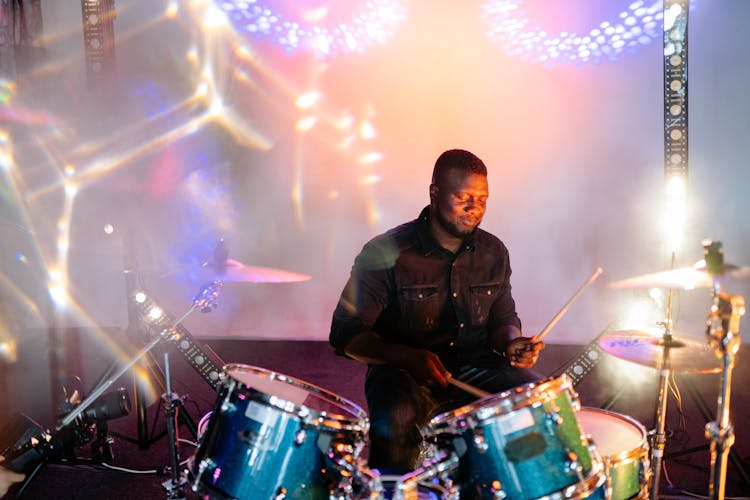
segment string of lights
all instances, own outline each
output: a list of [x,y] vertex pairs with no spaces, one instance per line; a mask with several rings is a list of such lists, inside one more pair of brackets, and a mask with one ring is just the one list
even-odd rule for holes
[[606,20],[600,22],[583,34],[570,31],[562,31],[555,34],[547,32],[542,26],[535,24],[527,16],[523,8],[524,0],[488,0],[482,4],[481,18],[488,28],[486,34],[493,44],[501,45],[507,54],[534,63],[550,64],[573,63],[599,63],[602,59],[617,60],[618,56],[627,51],[632,51],[662,37],[662,1],[658,0],[648,3],[640,0],[630,3],[627,9],[619,13],[617,20],[612,21]]
[[257,0],[225,0],[218,3],[236,29],[243,31],[255,38],[267,40],[281,47],[287,52],[306,50],[321,58],[326,58],[353,53],[362,53],[372,45],[384,43],[393,33],[398,25],[406,19],[407,10],[396,0],[369,0],[356,7],[352,12],[353,16],[345,22],[327,22],[328,8],[319,8],[314,11],[307,11],[308,15],[296,19],[273,6],[273,2]]

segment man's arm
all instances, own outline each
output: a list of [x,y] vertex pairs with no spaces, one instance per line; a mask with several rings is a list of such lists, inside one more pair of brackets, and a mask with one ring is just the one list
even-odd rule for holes
[[445,368],[437,355],[430,351],[407,346],[388,341],[372,331],[366,331],[358,334],[351,339],[343,351],[349,356],[368,364],[389,364],[406,370],[419,384],[437,384],[445,386],[451,375]]

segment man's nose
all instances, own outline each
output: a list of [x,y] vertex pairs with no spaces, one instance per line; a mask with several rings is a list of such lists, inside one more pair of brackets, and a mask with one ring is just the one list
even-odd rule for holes
[[468,211],[481,211],[482,207],[478,200],[472,198],[470,199],[469,199],[465,206],[465,210]]

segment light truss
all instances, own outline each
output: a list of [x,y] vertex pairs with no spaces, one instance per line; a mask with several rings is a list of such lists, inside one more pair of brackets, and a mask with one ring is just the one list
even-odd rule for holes
[[665,146],[664,153],[665,177],[670,178],[676,176],[681,176],[687,178],[688,172],[688,20],[689,0],[664,0],[664,53],[663,57],[664,73],[664,132]]

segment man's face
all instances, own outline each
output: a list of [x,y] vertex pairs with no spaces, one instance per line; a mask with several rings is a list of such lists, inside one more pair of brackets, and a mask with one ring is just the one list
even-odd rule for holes
[[486,176],[472,173],[465,173],[458,169],[449,169],[442,178],[438,180],[438,184],[431,185],[430,190],[431,203],[438,222],[451,235],[460,238],[466,237],[480,224],[486,209],[486,201],[488,197],[488,185]]

